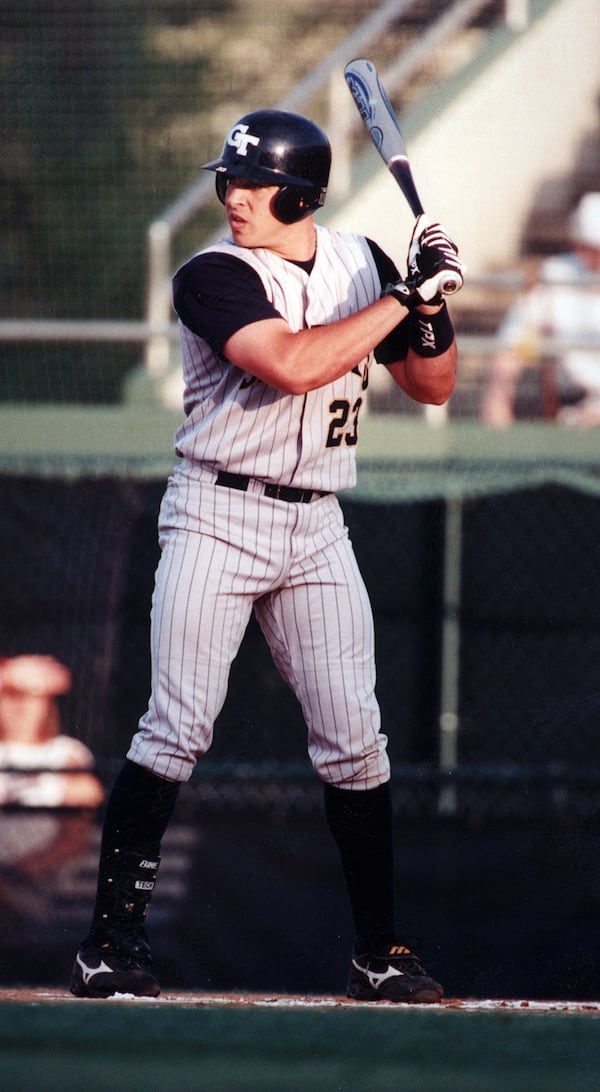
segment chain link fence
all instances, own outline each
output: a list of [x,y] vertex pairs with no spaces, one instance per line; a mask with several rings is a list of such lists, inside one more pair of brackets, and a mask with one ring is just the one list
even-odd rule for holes
[[[445,499],[398,501],[341,499],[373,606],[377,634],[378,693],[402,808],[433,813],[448,806],[447,787],[453,787],[452,811],[465,807],[477,814],[495,813],[500,789],[508,812],[560,807],[597,808],[598,792],[595,762],[600,694],[597,677],[600,586],[600,498],[565,486],[548,485],[467,499],[463,502],[459,602],[449,605],[444,596]],[[3,610],[2,649],[4,656],[28,651],[55,654],[72,668],[75,685],[64,701],[65,728],[91,746],[107,783],[120,762],[149,695],[148,626],[154,569],[157,561],[156,519],[165,482],[110,478],[66,480],[5,476],[0,481],[0,523],[5,549],[1,573]],[[236,797],[279,808],[313,807],[320,796],[305,754],[305,730],[299,706],[275,670],[259,628],[252,623],[233,669],[229,696],[218,723],[212,752],[198,767],[194,787],[206,803],[232,806]],[[444,624],[449,610],[459,638],[451,668],[457,679],[455,761],[449,769],[441,764],[440,732],[443,719]]]

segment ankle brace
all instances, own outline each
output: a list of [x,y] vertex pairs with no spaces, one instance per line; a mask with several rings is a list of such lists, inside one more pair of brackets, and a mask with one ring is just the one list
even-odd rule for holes
[[118,849],[114,849],[109,853],[101,857],[99,870],[97,895],[93,918],[93,928],[142,929],[154,889],[161,857],[151,857],[147,855],[130,851],[122,852]]

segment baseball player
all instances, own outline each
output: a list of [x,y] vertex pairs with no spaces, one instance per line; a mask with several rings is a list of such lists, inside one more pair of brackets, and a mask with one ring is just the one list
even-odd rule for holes
[[71,987],[76,996],[105,997],[118,993],[158,996],[144,922],[159,864],[161,842],[180,788],[211,744],[213,725],[225,699],[230,670],[253,610],[278,668],[300,701],[307,727],[309,758],[324,787],[327,821],[340,852],[356,933],[347,995],[366,1000],[437,1002],[444,993],[395,931],[390,765],[375,695],[373,616],[335,493],[354,485],[358,425],[373,362],[382,363],[409,396],[421,403],[445,403],[454,388],[456,355],[453,326],[437,286],[439,271],[461,272],[457,249],[440,226],[418,222],[410,247],[406,282],[382,250],[364,237],[318,228],[312,215],[324,204],[331,159],[328,138],[311,120],[290,113],[263,109],[243,116],[229,131],[221,157],[205,165],[216,176],[216,192],[225,209],[231,235],[189,260],[174,277],[174,304],[181,323],[186,416],[174,442],[180,460],[168,482],[159,517],[161,553],[152,605],[152,693],[108,802],[104,825],[96,902],[90,932],[76,956]]

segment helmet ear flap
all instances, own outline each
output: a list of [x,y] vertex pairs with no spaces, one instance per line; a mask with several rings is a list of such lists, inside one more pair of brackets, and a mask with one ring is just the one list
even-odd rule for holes
[[306,217],[318,207],[318,203],[314,200],[310,191],[304,191],[297,187],[290,185],[280,188],[273,199],[272,209],[274,214],[279,221],[286,224],[298,222]]
[[302,218],[302,201],[297,191],[289,186],[283,186],[278,191],[274,197],[272,207],[274,214],[279,221],[286,224],[290,224]]
[[217,171],[215,174],[215,184],[217,196],[220,202],[224,205],[225,203],[225,199],[228,183],[227,173],[224,171]]

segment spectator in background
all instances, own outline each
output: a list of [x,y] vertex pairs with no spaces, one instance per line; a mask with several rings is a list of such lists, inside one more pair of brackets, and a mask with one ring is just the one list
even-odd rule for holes
[[67,667],[51,656],[35,655],[23,655],[0,660],[0,806],[13,805],[41,807],[95,808],[103,801],[103,790],[93,771],[94,756],[80,740],[62,734],[58,698],[71,690],[71,675]]
[[[534,285],[508,313],[499,330],[500,349],[494,358],[481,412],[482,419],[491,426],[501,428],[510,425],[514,418],[515,397],[519,378],[524,368],[540,361],[539,340],[545,338],[554,338],[573,345],[543,364],[541,377],[543,416],[568,425],[591,427],[600,426],[600,192],[591,192],[583,197],[570,218],[569,227],[571,251],[545,260]],[[597,343],[597,349],[578,348],[577,343]]]
[[52,656],[23,655],[0,659],[0,926],[23,929],[26,922],[47,921],[59,889],[60,868],[70,866],[86,851],[98,805],[103,803],[104,791],[93,770],[94,760],[92,753],[80,740],[62,733],[59,700],[71,687],[71,671]]
[[20,655],[0,660],[0,924],[4,927],[24,928],[27,922],[45,921],[53,911],[53,900],[59,895],[61,870],[80,858],[87,848],[97,808],[104,799],[103,787],[93,771],[94,756],[82,742],[62,733],[59,698],[71,689],[71,674],[69,669],[53,657],[42,655]]

